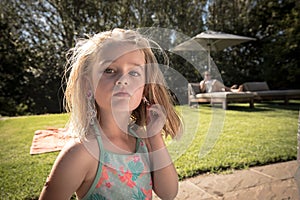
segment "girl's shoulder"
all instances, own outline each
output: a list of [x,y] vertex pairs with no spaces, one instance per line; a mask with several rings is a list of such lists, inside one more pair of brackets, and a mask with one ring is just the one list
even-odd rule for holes
[[96,159],[96,161],[99,157],[99,151],[97,141],[95,140],[82,141],[76,138],[69,141],[64,147],[61,152],[62,156],[73,157],[75,158],[73,159],[89,159],[93,160]]
[[70,196],[76,191],[85,191],[88,186],[84,185],[83,183],[91,182],[96,172],[97,168],[97,161],[91,155],[87,149],[85,144],[79,140],[73,139],[67,143],[58,156],[54,164],[46,184],[43,194],[46,197],[52,197],[52,199],[65,199],[65,197]]
[[60,153],[57,159],[57,166],[56,164],[57,169],[59,169],[63,171],[67,171],[72,174],[87,178],[88,177],[93,177],[97,168],[98,164],[99,151],[97,147],[94,147],[97,142],[91,141],[80,141],[79,139],[75,139],[68,142]]

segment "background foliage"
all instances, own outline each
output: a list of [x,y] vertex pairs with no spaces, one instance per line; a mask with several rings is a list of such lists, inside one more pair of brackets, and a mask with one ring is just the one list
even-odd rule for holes
[[[300,28],[299,3],[295,0],[234,0],[230,1],[222,0],[174,0],[170,1],[160,0],[117,1],[77,0],[42,0],[38,1],[2,0],[0,6],[0,115],[22,115],[32,113],[53,113],[63,111],[62,103],[64,86],[61,82],[64,67],[66,51],[74,45],[76,40],[86,34],[90,34],[118,27],[124,28],[157,27],[173,29],[191,37],[207,29],[248,36],[257,38],[256,42],[250,42],[229,48],[221,52],[212,53],[212,56],[220,71],[225,84],[241,83],[248,81],[266,80],[272,88],[299,88],[300,72],[298,55],[299,55]],[[190,82],[200,81],[201,77],[184,59],[170,55],[172,66]]]

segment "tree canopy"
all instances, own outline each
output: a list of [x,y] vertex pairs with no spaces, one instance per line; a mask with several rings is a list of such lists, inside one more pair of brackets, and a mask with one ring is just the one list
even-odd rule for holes
[[[123,1],[71,0],[45,0],[41,1],[1,0],[0,5],[0,79],[0,115],[20,115],[32,113],[37,114],[44,113],[63,112],[63,90],[62,77],[64,70],[66,53],[75,43],[78,38],[85,37],[85,34],[91,34],[111,29],[117,27],[123,28],[158,27],[172,29],[191,37],[207,29],[258,38],[256,41],[228,48],[220,52],[215,52],[212,56],[220,71],[225,84],[242,83],[246,81],[266,80],[272,88],[294,88],[299,87],[300,74],[299,61],[298,57],[299,53],[300,28],[299,21],[299,3],[295,0],[278,1],[258,0],[184,0],[163,1],[153,0]],[[200,81],[201,77],[191,65],[179,56],[169,55],[172,66],[191,82]]]

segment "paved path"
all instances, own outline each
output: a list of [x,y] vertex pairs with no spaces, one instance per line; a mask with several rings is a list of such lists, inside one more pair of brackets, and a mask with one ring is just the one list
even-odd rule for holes
[[[290,161],[281,163],[251,168],[247,170],[241,170],[235,171],[231,174],[219,175],[214,174],[206,175],[201,175],[179,182],[179,192],[175,200],[222,200],[245,200],[249,199],[254,200],[278,200],[300,200],[298,189],[295,179],[296,172],[298,168],[298,164],[297,161]],[[300,180],[300,171],[296,177]],[[158,200],[160,198],[154,197],[154,200]]]

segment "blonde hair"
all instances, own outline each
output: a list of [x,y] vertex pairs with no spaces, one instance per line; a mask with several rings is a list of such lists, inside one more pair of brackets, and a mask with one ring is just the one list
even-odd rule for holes
[[[169,135],[173,138],[182,131],[182,122],[178,114],[175,109],[171,96],[168,90],[162,73],[159,68],[157,60],[151,48],[152,43],[156,44],[154,42],[144,37],[134,30],[114,29],[112,31],[108,31],[96,34],[88,39],[82,39],[78,41],[74,48],[70,49],[67,60],[67,65],[65,73],[67,84],[65,95],[65,107],[68,113],[70,112],[69,128],[75,136],[81,138],[86,138],[88,134],[93,132],[91,124],[91,119],[88,115],[89,106],[92,102],[94,108],[98,113],[97,104],[93,98],[92,101],[88,98],[89,94],[88,93],[91,85],[90,78],[92,75],[92,65],[95,61],[95,57],[105,50],[105,45],[110,46],[121,43],[128,44],[136,44],[145,56],[146,67],[146,81],[144,89],[144,96],[148,99],[151,104],[159,104],[166,110],[166,122],[163,128],[165,136]],[[132,117],[137,125],[142,126],[146,126],[146,105],[141,101],[140,105],[132,112]],[[164,51],[157,45],[154,47],[159,49],[162,53]],[[166,57],[164,52],[163,55]]]

